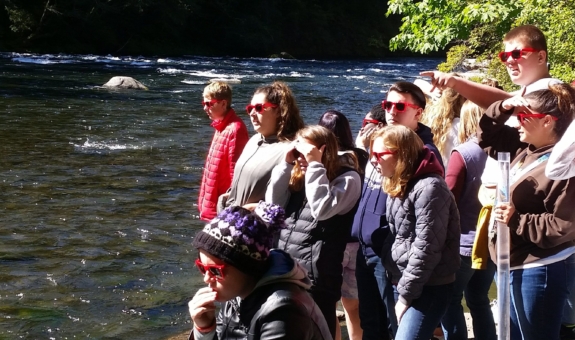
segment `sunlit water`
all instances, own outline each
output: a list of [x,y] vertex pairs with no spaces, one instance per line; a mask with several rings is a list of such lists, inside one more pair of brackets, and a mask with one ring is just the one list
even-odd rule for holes
[[[238,78],[242,83],[233,85],[235,108],[249,125],[244,109],[256,87],[274,80],[286,81],[294,91],[306,123],[314,124],[326,109],[336,108],[348,116],[355,132],[359,129],[364,114],[375,104],[382,100],[389,85],[398,80],[412,81],[421,70],[434,69],[440,59],[394,59],[374,61],[294,61],[266,59],[208,58],[138,58],[85,55],[39,55],[3,53],[0,59],[0,339],[163,339],[191,328],[186,303],[203,282],[192,264],[196,254],[190,246],[192,235],[202,224],[197,217],[197,196],[203,163],[213,131],[200,104],[203,87],[210,78]],[[132,76],[149,87],[149,91],[109,90],[97,88],[116,75]]]

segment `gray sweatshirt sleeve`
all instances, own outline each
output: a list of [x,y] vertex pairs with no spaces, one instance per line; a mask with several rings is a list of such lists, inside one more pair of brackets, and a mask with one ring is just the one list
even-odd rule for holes
[[545,173],[547,177],[553,180],[561,180],[568,179],[575,176],[575,120],[573,120],[559,142],[554,147],[546,166]]
[[289,188],[289,181],[291,176],[291,172],[294,166],[284,161],[282,161],[277,165],[273,168],[270,180],[270,185],[267,187],[265,195],[265,201],[269,203],[277,204],[284,208],[286,207],[291,195]]
[[318,162],[310,162],[305,174],[305,183],[306,197],[310,206],[312,216],[320,220],[325,220],[335,215],[348,213],[354,207],[361,195],[361,180],[358,173],[354,171],[349,171],[339,176],[330,183],[327,177],[326,170],[322,164]]

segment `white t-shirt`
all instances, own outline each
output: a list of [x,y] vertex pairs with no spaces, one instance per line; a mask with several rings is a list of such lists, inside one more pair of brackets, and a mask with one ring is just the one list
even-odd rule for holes
[[[549,86],[552,85],[563,83],[561,80],[554,78],[542,78],[526,86],[525,94],[540,90],[549,89]],[[511,93],[512,95],[516,95],[521,93],[524,87],[523,87],[519,90]]]

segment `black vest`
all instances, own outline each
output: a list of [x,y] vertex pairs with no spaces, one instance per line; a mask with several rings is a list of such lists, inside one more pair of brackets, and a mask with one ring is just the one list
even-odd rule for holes
[[[343,255],[350,236],[354,216],[359,202],[348,212],[342,215],[336,215],[326,220],[319,221],[311,216],[311,210],[306,198],[305,188],[292,194],[286,208],[286,223],[288,227],[280,232],[278,247],[291,255],[308,271],[308,275],[313,284],[311,291],[319,290],[332,294],[339,300],[341,294],[341,286],[343,281],[342,272]],[[338,176],[355,169],[343,167],[339,171]]]

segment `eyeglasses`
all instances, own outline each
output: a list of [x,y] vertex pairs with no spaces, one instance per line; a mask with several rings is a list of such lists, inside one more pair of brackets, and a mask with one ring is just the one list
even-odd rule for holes
[[540,51],[532,48],[523,48],[521,49],[517,49],[507,52],[503,51],[498,54],[499,57],[502,62],[506,62],[508,59],[510,57],[516,60],[520,59],[526,52],[536,52]]
[[207,102],[205,101],[200,102],[202,103],[202,106],[207,106],[209,109],[210,107],[223,100],[213,99]]
[[[531,113],[521,112],[517,114],[520,124],[523,125],[526,118],[542,119],[544,118],[549,114],[539,113]],[[548,116],[550,116],[552,120],[558,120],[558,117],[557,117],[550,115]]]
[[379,163],[384,155],[388,155],[395,154],[396,151],[384,151],[380,152],[373,152],[371,153],[371,157],[375,157]]
[[256,112],[260,113],[265,109],[269,107],[274,108],[276,108],[278,105],[271,103],[262,103],[264,104],[247,105],[246,108],[247,113],[250,114],[254,108]]
[[405,111],[407,107],[411,107],[416,109],[420,108],[419,106],[414,104],[402,102],[393,102],[385,100],[383,100],[382,103],[382,108],[387,111],[391,111],[393,107],[395,107],[397,112],[400,113],[406,112]]
[[223,279],[224,277],[223,268],[224,270],[225,265],[207,265],[203,264],[199,258],[195,260],[195,263],[197,267],[202,275],[205,275],[206,272],[208,272],[210,276],[214,277],[215,279],[219,281]]
[[363,119],[362,126],[363,127],[364,127],[369,124],[373,124],[377,125],[381,122],[375,119]]

